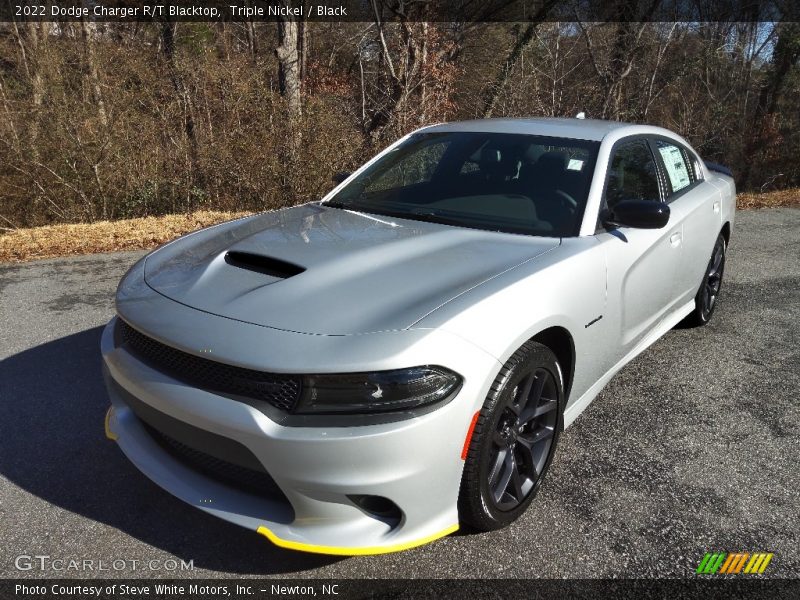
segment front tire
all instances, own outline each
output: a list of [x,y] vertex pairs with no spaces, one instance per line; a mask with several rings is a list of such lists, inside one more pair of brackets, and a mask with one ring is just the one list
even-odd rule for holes
[[478,531],[488,531],[502,528],[516,520],[528,507],[537,493],[551,463],[563,426],[563,412],[564,398],[562,372],[555,356],[548,347],[530,340],[512,356],[498,374],[479,414],[467,454],[459,497],[459,515],[462,523]]
[[710,320],[716,307],[721,287],[725,264],[726,252],[726,242],[724,237],[721,233],[717,239],[699,290],[695,298],[695,309],[686,317],[686,323],[691,326],[705,326]]

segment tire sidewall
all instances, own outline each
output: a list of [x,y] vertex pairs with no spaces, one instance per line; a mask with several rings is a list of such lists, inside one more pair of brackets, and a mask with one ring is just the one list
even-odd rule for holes
[[[697,315],[697,319],[704,324],[709,322],[714,313],[720,298],[724,276],[727,253],[727,248],[724,237],[721,233],[714,244],[707,268],[704,274],[700,289],[696,297]],[[710,308],[708,313],[704,313],[702,303],[702,296],[707,283],[709,274],[713,265],[713,260],[719,245],[722,245],[722,259],[720,267],[720,286],[714,303]]]
[[[498,528],[513,522],[527,509],[537,494],[553,460],[563,426],[564,393],[562,372],[554,354],[547,348],[539,344],[532,344],[528,352],[513,364],[505,375],[499,375],[502,379],[499,393],[490,395],[483,409],[491,411],[491,415],[487,420],[488,425],[480,439],[477,451],[480,500],[482,511]],[[557,417],[552,443],[541,473],[525,500],[516,507],[508,511],[500,511],[491,500],[488,482],[488,470],[493,447],[491,434],[495,430],[502,415],[502,408],[507,404],[514,389],[526,375],[536,368],[545,368],[554,379],[558,396]]]

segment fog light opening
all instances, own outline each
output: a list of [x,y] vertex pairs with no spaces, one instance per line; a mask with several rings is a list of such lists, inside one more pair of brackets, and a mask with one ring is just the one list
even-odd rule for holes
[[402,512],[396,504],[387,498],[374,495],[349,495],[348,498],[360,509],[372,517],[388,524],[393,528],[397,526],[402,519]]

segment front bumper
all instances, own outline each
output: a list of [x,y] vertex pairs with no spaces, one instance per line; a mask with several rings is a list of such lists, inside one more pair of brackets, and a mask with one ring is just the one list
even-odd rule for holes
[[[427,332],[427,342],[415,345],[414,352],[419,364],[437,363],[464,374],[464,384],[455,398],[437,410],[412,419],[384,424],[353,427],[283,427],[250,405],[178,382],[143,363],[114,343],[115,318],[105,329],[101,343],[106,381],[112,405],[106,419],[106,435],[115,441],[134,465],[162,488],[199,509],[262,534],[281,547],[312,552],[348,555],[391,552],[419,546],[458,529],[457,501],[463,464],[460,455],[473,413],[479,408],[500,365],[488,354],[445,333]],[[173,418],[240,443],[253,453],[286,497],[282,500],[247,492],[204,475],[170,454],[151,436],[130,405],[129,396]],[[374,495],[391,500],[401,511],[399,522],[379,518],[359,508],[351,498],[355,495]],[[300,335],[257,328],[262,337]],[[170,302],[173,310],[196,312],[208,319],[221,319]],[[230,321],[232,329],[255,327]],[[276,340],[263,340],[266,348]],[[447,364],[440,359],[449,356]]]

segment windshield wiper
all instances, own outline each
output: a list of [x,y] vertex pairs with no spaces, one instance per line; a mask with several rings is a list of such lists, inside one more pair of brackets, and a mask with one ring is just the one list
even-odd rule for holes
[[366,204],[361,204],[356,202],[348,203],[340,201],[331,201],[322,204],[325,206],[347,210],[374,214],[391,217],[463,227],[467,227],[463,220],[444,216],[437,212],[432,210],[413,210],[407,211],[397,210]]
[[344,209],[348,209],[353,205],[336,200],[332,200],[327,202],[321,203],[321,206],[324,206],[334,208]]
[[365,203],[351,202],[344,202],[335,200],[320,204],[323,206],[358,212],[405,218],[409,218],[409,213],[400,211],[393,211]]
[[470,227],[464,221],[463,219],[445,216],[438,212],[431,210],[415,210],[408,214],[406,218],[448,225],[464,227]]

